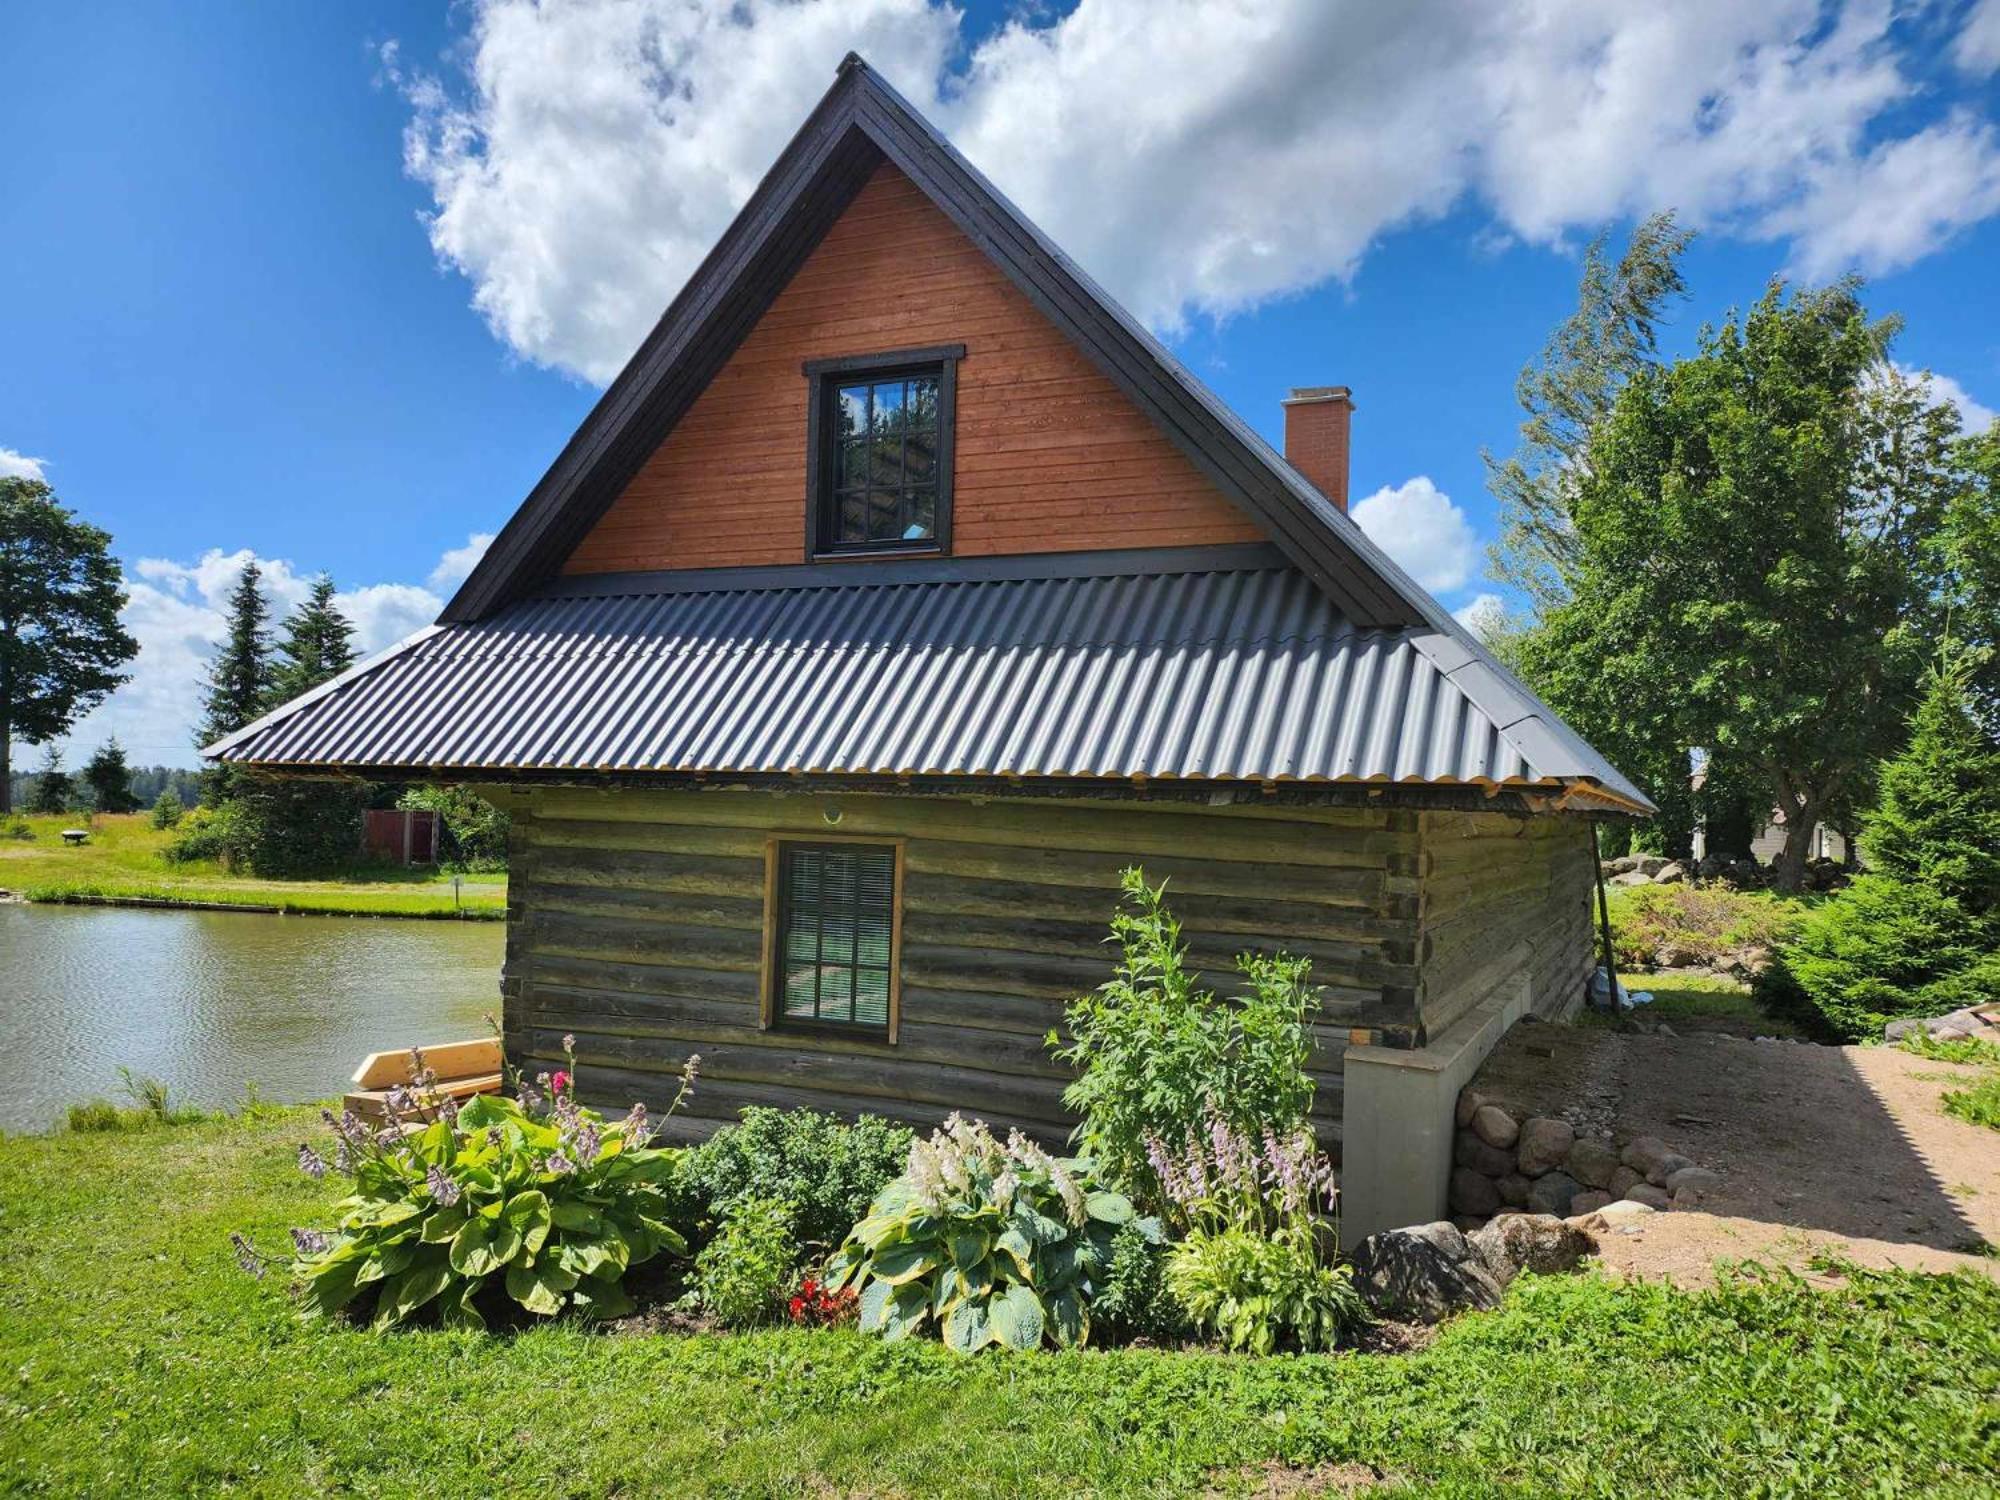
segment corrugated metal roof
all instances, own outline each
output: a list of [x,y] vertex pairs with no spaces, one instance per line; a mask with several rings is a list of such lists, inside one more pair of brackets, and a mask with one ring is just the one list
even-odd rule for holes
[[1644,798],[1521,688],[1438,630],[1357,630],[1302,573],[1285,564],[1070,576],[968,577],[636,592],[534,597],[477,623],[434,627],[209,749],[226,761],[284,766],[433,768],[440,771],[639,771],[1407,782],[1441,784],[1601,783],[1621,797]]

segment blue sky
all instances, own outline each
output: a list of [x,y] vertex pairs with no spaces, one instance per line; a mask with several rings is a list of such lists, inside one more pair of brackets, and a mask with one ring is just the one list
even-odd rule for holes
[[1274,436],[1286,387],[1337,381],[1356,390],[1354,496],[1384,491],[1374,521],[1453,608],[1490,589],[1478,551],[1495,527],[1478,453],[1512,445],[1514,375],[1572,301],[1580,243],[1653,207],[1676,206],[1702,226],[1672,347],[1780,272],[1822,277],[1853,263],[1871,272],[1871,306],[1907,317],[1898,360],[1934,370],[1975,416],[2000,400],[2000,5],[1698,7],[1629,24],[1547,2],[1508,22],[1506,5],[1411,7],[1408,25],[1370,7],[1274,0],[1249,22],[1224,4],[972,7],[962,16],[918,0],[850,0],[838,6],[650,0],[594,9],[350,4],[10,7],[0,19],[0,53],[16,60],[0,103],[8,232],[0,237],[0,463],[35,461],[66,503],[111,531],[132,576],[143,652],[134,682],[78,731],[77,752],[116,732],[138,760],[190,763],[191,688],[224,579],[245,549],[272,562],[280,603],[317,569],[331,570],[373,645],[415,628],[529,488],[852,45],[860,48],[1249,418]]

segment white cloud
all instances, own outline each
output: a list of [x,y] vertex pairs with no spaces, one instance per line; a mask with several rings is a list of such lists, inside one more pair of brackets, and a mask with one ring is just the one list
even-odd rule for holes
[[38,480],[44,479],[44,459],[27,456],[7,447],[0,446],[0,478],[11,477]]
[[2000,0],[1977,0],[1968,13],[1953,45],[1953,58],[1959,69],[1974,77],[1983,78],[2000,70]]
[[1922,370],[1897,362],[1896,369],[1905,380],[1928,384],[1933,405],[1947,405],[1955,409],[1963,429],[1968,433],[1979,433],[1992,425],[2000,413],[1975,399],[1960,382],[1948,376]]
[[1383,487],[1353,505],[1350,513],[1358,525],[1424,588],[1435,594],[1462,587],[1471,578],[1478,559],[1477,538],[1465,514],[1426,476],[1417,476],[1396,487]]
[[[115,734],[136,763],[197,764],[193,736],[199,716],[203,669],[224,634],[227,599],[252,551],[214,548],[190,561],[143,557],[127,569],[128,602],[123,619],[141,647],[130,668],[131,679],[73,729],[63,753],[77,762]],[[364,586],[336,594],[336,603],[356,627],[355,646],[362,657],[391,645],[433,621],[444,603],[437,591],[419,585],[388,582]],[[284,560],[258,557],[262,588],[271,607],[273,626],[306,597],[313,577]],[[469,546],[447,552],[430,578],[447,573]]]
[[1504,602],[1498,594],[1483,592],[1453,612],[1454,618],[1477,638],[1487,643],[1506,626],[1508,617]]
[[494,539],[494,533],[472,533],[464,546],[447,550],[429,576],[428,583],[430,588],[441,593],[453,588],[469,576]]
[[[967,52],[959,12],[921,0],[628,0],[588,6],[473,0],[471,34],[442,77],[419,74],[391,48],[382,65],[412,103],[405,164],[434,200],[429,236],[441,262],[470,278],[475,303],[498,337],[522,356],[603,382],[618,369],[855,47],[1144,320],[1170,330],[1190,315],[1222,316],[1354,271],[1382,235],[1470,199],[1482,213],[1481,238],[1555,244],[1621,215],[1674,206],[1691,222],[1755,238],[1788,240],[1800,268],[1905,265],[2000,206],[2000,140],[1979,116],[1955,112],[1904,123],[1927,89],[1887,0],[1605,6],[1593,0],[1434,0],[1395,6],[1325,0],[1084,0],[1058,20],[1015,19]],[[1958,37],[1960,61],[1983,59],[1989,0]]]

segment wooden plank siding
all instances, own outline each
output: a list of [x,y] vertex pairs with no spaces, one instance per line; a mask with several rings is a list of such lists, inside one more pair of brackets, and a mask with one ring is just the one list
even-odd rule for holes
[[[1588,828],[1580,819],[1335,808],[963,799],[729,791],[545,790],[504,796],[514,815],[504,1020],[509,1056],[528,1072],[557,1064],[563,1034],[574,1033],[587,1097],[607,1107],[666,1104],[687,1054],[702,1055],[701,1079],[674,1134],[696,1139],[755,1103],[877,1113],[931,1126],[956,1108],[1058,1140],[1073,1123],[1059,1101],[1068,1076],[1044,1043],[1068,1000],[1108,978],[1114,958],[1104,939],[1121,868],[1134,863],[1164,880],[1202,972],[1226,990],[1239,950],[1286,951],[1311,958],[1324,1005],[1318,1029],[1316,1127],[1330,1147],[1340,1138],[1342,1056],[1353,1029],[1405,1047],[1434,1036],[1499,987],[1528,980],[1537,1013],[1554,1016],[1571,1008],[1593,962]],[[767,850],[771,837],[900,839],[904,855],[897,1042],[763,1026]]]
[[1434,1037],[1502,986],[1519,983],[1525,974],[1535,1014],[1551,1018],[1567,1014],[1578,1001],[1594,962],[1591,909],[1592,867],[1589,826],[1572,817],[1428,812],[1421,814],[1421,980],[1418,1009],[1426,1036]]
[[797,563],[804,560],[808,391],[803,361],[961,343],[967,351],[958,368],[952,552],[959,556],[1255,541],[1263,535],[906,176],[885,164],[880,166],[731,357],[569,558],[565,573]]

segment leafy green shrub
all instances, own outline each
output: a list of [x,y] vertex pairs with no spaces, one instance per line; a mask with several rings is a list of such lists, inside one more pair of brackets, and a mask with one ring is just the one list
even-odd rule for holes
[[1980,998],[1982,973],[1997,969],[1987,925],[1973,920],[1957,901],[1926,883],[1865,874],[1812,912],[1777,964],[1755,981],[1754,993],[1762,1004],[1819,1028],[1834,1039],[1855,1043],[1879,1037],[1886,1022],[1903,1017],[1926,1017],[1945,1013]]
[[800,1254],[794,1230],[792,1205],[780,1199],[746,1195],[733,1200],[717,1234],[695,1260],[695,1287],[702,1306],[727,1327],[748,1327],[774,1320],[783,1308]]
[[1174,1221],[1187,1235],[1168,1252],[1165,1285],[1193,1323],[1235,1349],[1267,1354],[1282,1343],[1306,1350],[1330,1348],[1366,1318],[1347,1267],[1332,1264],[1329,1252],[1338,1240],[1334,1170],[1306,1126],[1283,1136],[1268,1130],[1255,1137],[1238,1131],[1218,1115],[1211,1115],[1208,1130],[1186,1136],[1178,1152],[1156,1137],[1147,1139],[1148,1153]]
[[1244,1229],[1198,1230],[1174,1246],[1167,1263],[1168,1287],[1196,1325],[1217,1335],[1229,1349],[1266,1355],[1285,1342],[1307,1351],[1335,1348],[1348,1329],[1363,1321],[1363,1308],[1345,1267],[1326,1266],[1308,1245],[1290,1237],[1272,1238]]
[[849,1123],[834,1114],[751,1106],[742,1110],[739,1124],[725,1127],[684,1156],[681,1187],[695,1198],[694,1218],[721,1224],[738,1201],[755,1198],[783,1201],[793,1208],[795,1239],[800,1246],[836,1246],[884,1187],[903,1171],[915,1136],[908,1127],[867,1115]]
[[510,816],[465,787],[429,785],[408,789],[396,803],[400,809],[429,810],[437,814],[441,826],[440,853],[445,864],[468,871],[498,871],[507,869]]
[[166,830],[175,828],[181,820],[186,810],[179,796],[171,788],[162,791],[156,799],[149,815],[149,823],[154,829]]
[[1091,1309],[1093,1325],[1102,1325],[1113,1338],[1123,1341],[1146,1339],[1160,1344],[1180,1339],[1191,1330],[1188,1315],[1166,1285],[1166,1266],[1170,1248],[1160,1236],[1149,1232],[1137,1220],[1120,1228],[1112,1240],[1110,1260],[1099,1278]]
[[1928,1060],[1960,1064],[1984,1064],[2000,1066],[2000,1043],[1976,1037],[1939,1037],[1921,1029],[1913,1029],[1903,1035],[1896,1044],[1903,1050]]
[[[433,1304],[447,1324],[482,1327],[498,1288],[529,1313],[550,1317],[568,1309],[590,1318],[620,1317],[635,1305],[622,1284],[627,1271],[663,1253],[685,1254],[685,1243],[665,1219],[676,1153],[648,1146],[653,1127],[642,1104],[616,1125],[575,1104],[573,1069],[554,1075],[546,1097],[525,1084],[516,1100],[484,1094],[457,1108],[431,1091],[436,1079],[419,1063],[418,1082],[390,1096],[388,1128],[375,1131],[350,1112],[327,1117],[336,1139],[332,1169],[352,1176],[356,1191],[337,1205],[339,1224],[332,1233],[295,1229],[291,1269],[307,1312],[329,1316],[372,1294],[376,1329],[393,1328]],[[317,1180],[330,1166],[311,1146],[299,1147],[300,1168]],[[261,1274],[265,1260],[241,1235],[233,1237],[245,1266]]]
[[1310,1020],[1318,1005],[1306,960],[1245,954],[1236,960],[1246,993],[1231,1001],[1199,988],[1186,966],[1187,944],[1164,902],[1165,886],[1149,887],[1136,867],[1120,876],[1124,906],[1110,922],[1122,956],[1112,979],[1070,1005],[1065,1020],[1074,1041],[1064,1047],[1053,1032],[1048,1041],[1056,1056],[1080,1070],[1063,1099],[1082,1119],[1074,1137],[1112,1181],[1130,1187],[1151,1203],[1158,1189],[1146,1151],[1147,1136],[1177,1142],[1200,1130],[1212,1114],[1252,1134],[1267,1128],[1287,1134],[1305,1121],[1315,1088],[1306,1066],[1313,1049]]
[[1,831],[7,839],[21,841],[33,841],[35,837],[34,830],[24,817],[18,815],[11,818]]
[[912,1146],[907,1171],[883,1190],[827,1266],[826,1286],[835,1292],[850,1286],[858,1291],[860,1327],[897,1341],[933,1324],[952,1348],[970,1354],[993,1342],[1012,1349],[1083,1344],[1091,1334],[1091,1306],[1119,1229],[1136,1224],[1142,1234],[1159,1237],[1157,1221],[1139,1219],[1129,1199],[1101,1187],[1087,1161],[1054,1158],[1016,1131],[1003,1146],[984,1125],[953,1116],[931,1137]]
[[1796,900],[1759,891],[1742,891],[1721,885],[1683,885],[1616,887],[1609,894],[1614,950],[1622,968],[1652,968],[1669,959],[1672,966],[1721,966],[1746,947],[1773,947],[1795,932],[1807,909]]

